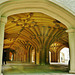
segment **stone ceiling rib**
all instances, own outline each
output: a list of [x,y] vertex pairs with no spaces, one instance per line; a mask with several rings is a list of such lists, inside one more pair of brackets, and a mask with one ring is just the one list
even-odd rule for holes
[[45,46],[45,47],[49,48],[52,43],[56,42],[65,43],[66,46],[68,46],[68,36],[67,38],[68,34],[64,31],[68,28],[67,27],[57,20],[51,17],[41,13],[35,12],[31,13],[33,12],[29,13],[24,13],[12,15],[8,17],[8,21],[5,27],[5,40],[4,47],[5,49],[8,45],[8,48],[12,48],[14,49],[18,47],[24,49],[27,47],[29,48],[29,44],[28,46],[27,43],[25,47],[25,42],[27,41],[33,46],[31,47],[37,48],[41,48]]

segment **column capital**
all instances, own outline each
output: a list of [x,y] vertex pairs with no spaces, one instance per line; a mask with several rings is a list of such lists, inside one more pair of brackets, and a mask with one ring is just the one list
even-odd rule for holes
[[75,32],[75,28],[71,28],[71,29],[66,30],[66,32],[70,33],[74,33]]
[[0,18],[0,22],[6,24],[7,22],[7,17],[5,16],[1,16]]

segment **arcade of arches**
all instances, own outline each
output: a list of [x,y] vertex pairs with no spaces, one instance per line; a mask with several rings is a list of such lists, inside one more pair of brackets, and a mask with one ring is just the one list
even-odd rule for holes
[[[58,62],[58,58],[60,53],[60,50],[65,47],[69,47],[68,42],[68,33],[64,31],[67,30],[67,27],[59,21],[42,13],[37,12],[39,13],[32,12],[34,13],[30,12],[32,13],[24,13],[12,15],[8,17],[7,24],[5,25],[5,29],[4,46],[4,51],[6,51],[6,56],[8,61],[9,60],[11,59],[13,53],[13,61],[19,61],[38,64],[44,65],[42,64],[48,64],[49,62],[49,50],[51,53],[51,57],[52,55],[51,59],[53,59],[50,61],[54,62]],[[32,59],[34,59],[34,62],[32,62]]]

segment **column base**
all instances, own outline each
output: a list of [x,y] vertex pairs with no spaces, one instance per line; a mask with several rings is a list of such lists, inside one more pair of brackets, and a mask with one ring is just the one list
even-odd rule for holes
[[47,65],[44,63],[40,63],[40,65]]
[[71,71],[70,69],[69,73],[74,74],[75,74],[75,71]]
[[50,63],[46,63],[48,64],[44,64],[46,65],[50,65]]

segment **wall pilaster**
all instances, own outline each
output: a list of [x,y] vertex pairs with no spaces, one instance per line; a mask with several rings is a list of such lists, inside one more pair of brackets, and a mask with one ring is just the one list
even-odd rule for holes
[[75,73],[75,29],[71,29],[67,30],[67,31],[69,35],[69,40],[70,52],[70,71],[68,72],[73,73]]
[[4,39],[4,35],[5,23],[7,22],[7,18],[5,17],[0,17],[0,75],[1,73],[2,62],[3,50]]

